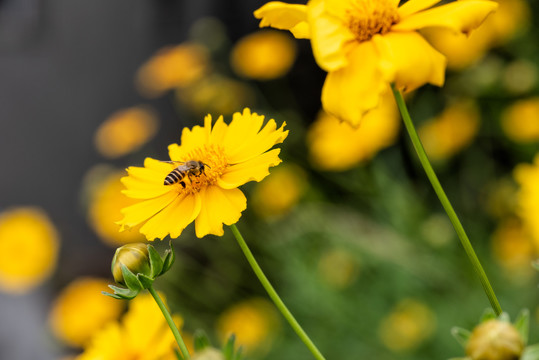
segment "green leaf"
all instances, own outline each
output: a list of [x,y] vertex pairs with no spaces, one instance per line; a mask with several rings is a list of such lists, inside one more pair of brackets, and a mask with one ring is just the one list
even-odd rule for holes
[[150,273],[151,278],[155,279],[156,277],[160,275],[163,267],[163,261],[160,256],[159,254],[152,245],[147,245],[149,255],[151,274]]
[[539,360],[539,344],[535,344],[525,348],[523,353],[521,356],[520,360]]
[[479,322],[481,323],[492,319],[496,319],[497,317],[493,309],[492,308],[489,308],[485,309],[481,317]]
[[507,312],[503,312],[499,315],[498,320],[506,322],[510,322],[510,317]]
[[154,279],[147,276],[143,274],[139,273],[137,276],[137,277],[139,281],[145,289],[147,289],[151,287],[154,281]]
[[233,358],[233,360],[240,360],[243,358],[242,351],[243,353],[243,348],[241,345],[236,352]]
[[222,350],[226,360],[233,360],[234,352],[235,334],[231,334],[227,342],[224,346]]
[[522,309],[517,318],[515,321],[514,325],[520,334],[522,340],[525,346],[527,346],[526,345],[528,341],[529,325],[529,321],[530,313],[528,309]]
[[166,250],[165,255],[163,267],[161,274],[162,274],[168,271],[174,262],[175,260],[175,256],[174,247],[173,249],[172,241],[169,241],[169,246],[170,248]]
[[121,268],[125,284],[131,290],[139,292],[141,291],[143,287],[142,285],[136,276],[123,264],[121,264]]
[[116,294],[112,294],[104,291],[100,292],[104,295],[109,296],[109,297],[121,300],[125,298],[121,296]]
[[458,327],[453,327],[451,330],[451,334],[463,348],[465,348],[469,339],[471,333],[469,330]]
[[195,331],[194,338],[194,344],[195,352],[201,351],[210,346],[210,342],[208,336],[203,330],[199,329]]
[[112,285],[108,285],[108,287],[115,291],[114,292],[114,293],[121,296],[135,296],[139,293],[136,291],[135,291],[125,288],[119,287]]

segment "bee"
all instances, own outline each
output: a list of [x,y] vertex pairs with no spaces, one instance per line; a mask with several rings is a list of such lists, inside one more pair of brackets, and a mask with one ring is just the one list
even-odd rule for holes
[[163,161],[165,162],[174,164],[178,163],[182,164],[175,168],[165,177],[164,181],[164,185],[172,185],[178,183],[184,188],[186,187],[185,178],[193,176],[197,177],[204,173],[205,168],[209,166],[199,161],[194,160],[190,160],[185,162],[173,161]]

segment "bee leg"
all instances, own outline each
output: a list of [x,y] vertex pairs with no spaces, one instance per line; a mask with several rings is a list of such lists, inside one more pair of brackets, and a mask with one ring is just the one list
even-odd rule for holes
[[187,187],[186,186],[185,181],[181,180],[183,181],[180,181],[179,183],[182,187],[183,188]]

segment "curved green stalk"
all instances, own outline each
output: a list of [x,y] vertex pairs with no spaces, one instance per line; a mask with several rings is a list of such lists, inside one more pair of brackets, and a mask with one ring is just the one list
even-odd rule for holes
[[176,326],[172,318],[165,305],[157,293],[151,285],[148,290],[153,297],[157,304],[161,310],[170,328],[179,347],[184,360],[190,359],[190,355],[177,327]]
[[297,334],[317,360],[325,360],[324,357],[288,309],[275,290],[263,272],[236,226],[233,223],[230,227],[237,241],[249,263],[264,288],[279,310]]
[[496,315],[500,315],[502,310],[485,272],[477,257],[468,237],[458,217],[444,191],[429,161],[425,151],[408,112],[405,102],[400,91],[392,85],[392,90],[405,125],[414,147],[427,176],[451,222],[471,263],[479,277],[484,290]]

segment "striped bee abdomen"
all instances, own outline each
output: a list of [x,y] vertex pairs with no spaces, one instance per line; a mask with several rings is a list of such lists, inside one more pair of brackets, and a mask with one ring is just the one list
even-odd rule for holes
[[[184,175],[185,174],[181,172],[177,170],[179,169],[175,169],[169,173],[165,178],[164,181],[164,185],[172,185],[179,182],[183,179]],[[185,183],[182,182],[182,184],[185,188]]]

